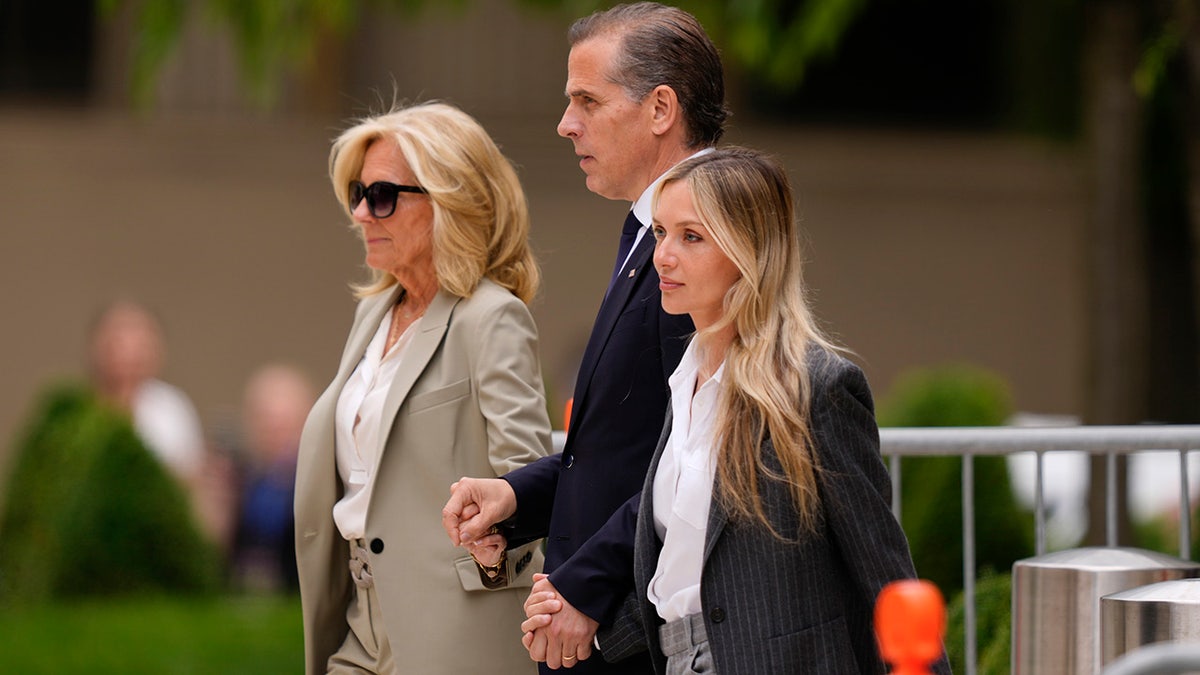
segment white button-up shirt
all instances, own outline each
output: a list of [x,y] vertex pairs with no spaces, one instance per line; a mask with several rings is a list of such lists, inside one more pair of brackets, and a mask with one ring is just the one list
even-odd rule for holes
[[668,622],[701,612],[700,585],[707,523],[714,485],[716,449],[713,436],[713,425],[724,365],[696,391],[699,364],[693,339],[669,381],[671,391],[672,427],[657,469],[652,488],[654,523],[657,534],[664,543],[655,573],[649,584],[648,596],[661,618]]
[[343,537],[348,540],[364,537],[367,510],[372,494],[375,474],[387,435],[382,422],[384,404],[411,338],[420,322],[420,317],[410,325],[388,352],[383,354],[394,309],[386,314],[362,359],[343,387],[337,403],[335,417],[335,446],[337,470],[344,486],[344,496],[333,506],[333,518]]

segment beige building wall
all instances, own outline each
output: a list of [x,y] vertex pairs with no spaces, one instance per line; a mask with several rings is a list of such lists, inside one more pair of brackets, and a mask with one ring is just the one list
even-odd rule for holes
[[[148,302],[165,320],[169,343],[166,378],[191,394],[212,431],[232,420],[248,372],[266,360],[294,361],[323,385],[333,373],[354,308],[346,284],[363,276],[361,247],[332,197],[326,178],[327,148],[348,114],[361,113],[377,88],[405,99],[445,98],[479,117],[518,166],[532,205],[535,247],[543,266],[545,287],[534,308],[555,419],[565,399],[609,270],[624,206],[588,194],[568,143],[553,132],[562,104],[567,19],[510,9],[504,2],[480,2],[467,15],[425,18],[379,15],[338,49],[317,75],[285,87],[291,107],[269,114],[247,110],[236,93],[227,42],[193,27],[163,89],[164,104],[151,115],[130,114],[120,102],[121,27],[109,26],[97,68],[111,68],[93,106],[81,110],[0,108],[0,304],[7,318],[0,342],[0,460],[8,450],[35,394],[53,378],[81,375],[85,327],[101,304],[126,295]],[[1079,160],[1073,151],[1004,137],[762,126],[739,114],[727,140],[771,150],[785,162],[794,178],[811,261],[807,271],[818,313],[836,337],[858,353],[879,398],[903,369],[947,362],[969,362],[993,369],[1008,379],[1020,410],[1077,415],[1083,407],[1083,192]]]

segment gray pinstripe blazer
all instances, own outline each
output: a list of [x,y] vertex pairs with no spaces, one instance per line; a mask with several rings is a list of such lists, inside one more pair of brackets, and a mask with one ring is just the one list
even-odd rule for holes
[[[814,348],[809,353],[812,393],[811,422],[820,469],[819,484],[823,518],[816,532],[783,542],[757,523],[732,521],[714,498],[708,521],[701,586],[702,609],[717,672],[721,675],[758,675],[780,673],[884,673],[886,668],[879,657],[873,631],[873,607],[878,592],[891,580],[915,577],[906,537],[890,511],[890,481],[879,454],[878,434],[869,387],[861,370],[845,358]],[[662,546],[653,526],[652,484],[672,422],[669,415],[644,485],[637,522],[634,556],[636,586],[613,625],[600,632],[601,654],[611,662],[648,648],[658,673],[664,672],[666,660],[658,645],[658,628],[662,622],[645,595]],[[766,515],[779,533],[797,533],[797,519],[785,485],[766,479],[760,483]],[[763,463],[779,472],[780,466],[769,439],[763,446]],[[949,673],[944,659],[937,670]]]

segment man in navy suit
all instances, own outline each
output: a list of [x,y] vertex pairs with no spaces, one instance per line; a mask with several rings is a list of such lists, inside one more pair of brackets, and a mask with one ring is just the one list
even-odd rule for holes
[[545,571],[564,605],[551,624],[526,638],[532,657],[551,669],[566,667],[585,673],[652,673],[647,655],[613,666],[598,658],[588,660],[597,626],[608,623],[633,586],[632,544],[636,518],[610,518],[627,500],[636,502],[667,411],[668,378],[677,365],[693,327],[687,315],[671,316],[662,311],[658,277],[651,263],[654,241],[649,231],[652,196],[660,178],[676,164],[717,144],[727,118],[719,53],[695,18],[682,10],[650,2],[619,6],[578,20],[569,31],[570,50],[566,91],[568,102],[557,132],[572,141],[590,191],[607,198],[632,202],[614,268],[580,366],[575,387],[573,409],[564,450],[496,479],[464,479],[455,484],[443,514],[448,533],[455,542],[478,541],[491,525],[502,521],[509,545],[547,536]]

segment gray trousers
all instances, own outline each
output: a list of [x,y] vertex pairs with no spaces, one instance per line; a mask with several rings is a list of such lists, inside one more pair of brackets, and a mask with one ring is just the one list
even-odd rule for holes
[[666,675],[688,675],[698,673],[715,675],[716,671],[713,662],[702,614],[698,613],[668,623],[660,627],[659,632],[661,650],[667,658]]

